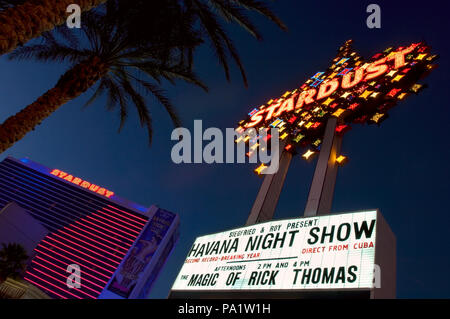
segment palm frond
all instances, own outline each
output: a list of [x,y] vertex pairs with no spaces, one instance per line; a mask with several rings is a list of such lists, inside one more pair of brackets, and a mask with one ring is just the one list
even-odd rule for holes
[[239,55],[232,41],[222,30],[217,30],[222,33],[222,36],[233,59],[237,65],[241,73],[241,74],[245,87],[248,87],[248,83],[246,73],[244,67],[242,63]]
[[203,90],[208,91],[208,87],[191,71],[187,68],[183,66],[175,65],[161,65],[150,63],[137,63],[132,66],[137,68],[146,74],[156,79],[162,77],[172,83],[177,79],[182,80],[186,82],[194,84],[202,88]]
[[262,39],[262,36],[256,27],[240,7],[227,0],[226,1],[222,0],[211,0],[210,3],[224,19],[228,22],[236,22],[249,33],[257,39],[260,40]]
[[226,50],[226,47],[222,38],[218,33],[217,30],[222,30],[222,28],[218,21],[218,17],[204,4],[200,1],[196,0],[192,0],[193,4],[196,7],[199,19],[211,42],[215,53],[216,57],[224,70],[225,74],[227,80],[230,81],[230,76],[228,62],[227,63],[228,58]]
[[110,111],[114,109],[118,104],[119,110],[120,122],[118,131],[121,131],[125,123],[128,116],[128,102],[126,97],[126,93],[124,93],[122,87],[121,89],[120,83],[116,83],[109,75],[103,78],[102,80],[105,86],[108,88],[107,93],[107,101],[106,108]]
[[89,106],[101,96],[107,89],[107,87],[105,83],[105,79],[103,77],[94,92],[94,93],[83,106],[83,108],[87,108]]
[[142,127],[146,127],[147,129],[149,144],[150,145],[152,141],[153,134],[152,119],[148,108],[145,102],[143,97],[137,92],[131,84],[129,80],[123,77],[121,85],[124,90],[130,97],[136,107],[140,121]]
[[50,61],[54,61],[61,62],[66,61],[75,62],[79,62],[88,57],[91,56],[91,52],[84,50],[80,50],[69,47],[57,42],[53,37],[47,37],[44,44],[34,44],[21,47],[18,48],[8,55],[8,59],[13,60],[25,60],[32,59],[45,62]]
[[[236,4],[245,8],[248,10],[254,11],[264,16],[273,22],[279,27],[283,30],[286,31],[288,30],[287,26],[283,23],[281,19],[274,14],[270,8],[266,5],[264,1],[256,0],[229,0],[231,1],[236,3]],[[210,1],[214,1],[216,0],[212,0]]]
[[149,92],[162,104],[169,115],[175,127],[181,127],[181,121],[177,113],[175,108],[170,101],[165,95],[165,94],[164,90],[163,90],[157,86],[149,82],[142,80],[138,79],[138,82]]

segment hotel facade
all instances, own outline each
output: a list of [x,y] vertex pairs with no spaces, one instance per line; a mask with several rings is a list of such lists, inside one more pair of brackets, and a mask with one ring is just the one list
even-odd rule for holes
[[[72,299],[123,298],[146,298],[159,272],[178,238],[179,215],[154,206],[147,208],[119,197],[112,191],[58,169],[45,167],[28,159],[17,159],[9,157],[0,162],[0,208],[14,202],[26,211],[31,217],[49,231],[35,248],[25,274],[24,279],[54,298]],[[19,219],[15,223],[21,227]],[[27,230],[21,229],[22,234]]]

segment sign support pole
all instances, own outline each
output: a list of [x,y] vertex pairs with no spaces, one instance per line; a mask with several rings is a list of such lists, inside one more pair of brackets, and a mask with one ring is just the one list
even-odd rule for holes
[[336,134],[337,118],[332,117],[327,122],[324,137],[315,171],[310,189],[308,198],[304,214],[305,217],[309,217],[319,215],[329,214],[331,211],[338,166],[336,163],[336,157],[339,155],[342,143],[342,136]]
[[247,226],[266,221],[272,220],[274,213],[285,179],[293,155],[291,153],[284,150],[284,143],[280,143],[280,149],[281,155],[279,161],[279,166],[278,171],[274,174],[267,174],[264,179],[245,225]]

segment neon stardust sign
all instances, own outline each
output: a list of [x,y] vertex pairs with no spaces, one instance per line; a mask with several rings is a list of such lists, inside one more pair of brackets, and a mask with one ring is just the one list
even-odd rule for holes
[[[338,118],[336,133],[342,135],[350,129],[350,124],[375,124],[380,125],[388,116],[388,111],[411,94],[416,94],[426,86],[416,83],[437,66],[431,63],[439,57],[430,53],[431,48],[424,43],[414,43],[406,47],[389,48],[365,60],[352,49],[352,41],[348,40],[339,50],[337,55],[332,61],[331,65],[324,72],[318,72],[298,87],[291,91],[286,91],[281,97],[273,99],[249,112],[247,117],[241,121],[236,129],[236,133],[242,133],[248,128],[262,129],[271,127],[278,129],[279,139],[285,141],[285,150],[295,154],[298,148],[307,148],[306,152],[301,156],[307,160],[320,149],[326,124],[329,118]],[[255,172],[260,174],[267,168],[263,164]],[[238,138],[235,143],[248,143],[248,139]],[[250,157],[255,154],[256,148],[246,154]]]
[[50,173],[51,174],[74,184],[82,187],[96,193],[100,195],[102,195],[108,198],[112,197],[115,193],[113,192],[84,180],[81,179],[77,177],[75,177],[57,169],[53,169]]
[[266,122],[274,117],[279,117],[285,112],[289,112],[300,109],[304,106],[326,98],[333,94],[340,87],[343,89],[351,89],[363,81],[367,81],[375,79],[383,75],[386,75],[389,68],[387,64],[388,61],[394,61],[394,65],[393,69],[399,69],[405,65],[405,56],[414,50],[417,44],[414,44],[403,50],[395,52],[390,56],[378,60],[370,64],[366,64],[358,69],[354,72],[349,72],[342,76],[342,80],[334,79],[322,83],[317,91],[314,87],[300,93],[296,92],[289,99],[275,103],[253,114],[250,119],[252,121],[248,123],[244,127],[253,127],[258,124],[264,119],[264,113]]

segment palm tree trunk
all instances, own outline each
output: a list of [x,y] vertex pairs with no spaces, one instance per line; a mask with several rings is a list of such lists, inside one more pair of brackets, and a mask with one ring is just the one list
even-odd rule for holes
[[86,91],[98,81],[103,76],[107,73],[108,67],[100,58],[94,57],[82,62],[78,64],[62,75],[55,87],[48,91],[34,102],[15,115],[8,118],[4,123],[0,125],[0,154],[6,150],[32,130],[61,106],[67,102],[77,97]]
[[5,10],[0,13],[0,55],[10,52],[18,46],[24,44],[30,40],[41,35],[44,32],[49,31],[58,26],[64,23],[68,15],[65,11],[70,4],[78,4],[83,12],[91,9],[107,1],[108,0],[32,0],[25,3]]

